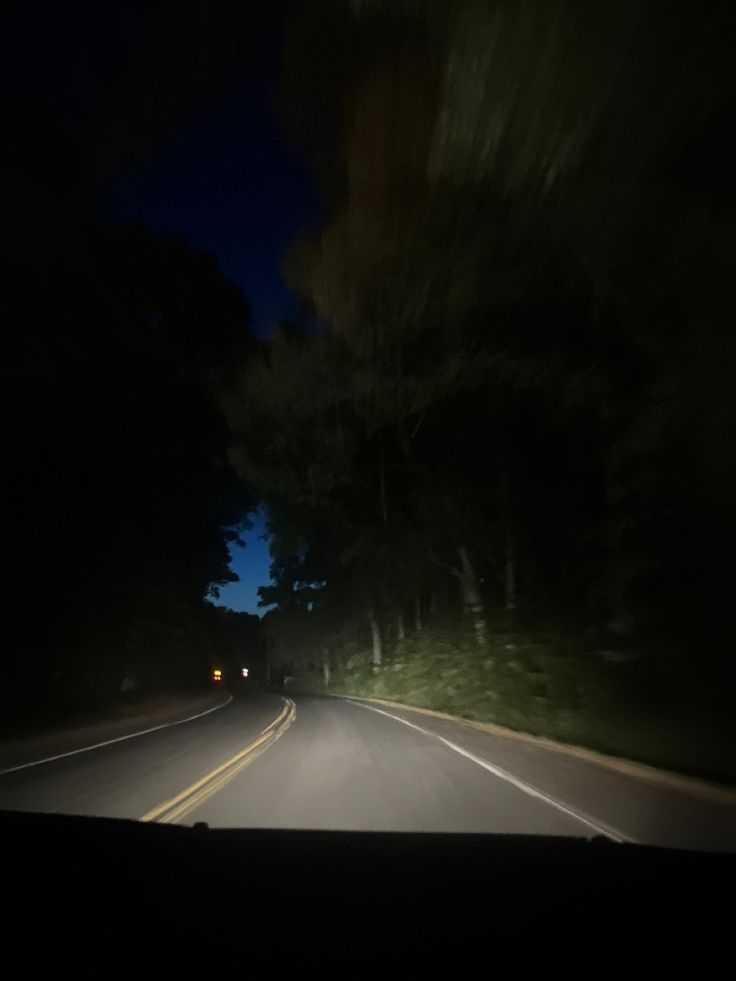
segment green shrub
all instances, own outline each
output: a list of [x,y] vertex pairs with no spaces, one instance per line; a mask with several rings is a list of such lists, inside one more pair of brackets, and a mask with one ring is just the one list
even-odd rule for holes
[[[670,663],[654,658],[607,659],[589,643],[558,630],[513,629],[505,622],[491,630],[484,650],[455,626],[421,632],[398,645],[377,672],[371,667],[367,651],[352,650],[341,668],[333,670],[331,693],[390,700],[445,712],[472,720],[492,722],[506,727],[693,774],[730,781],[736,776],[733,729],[728,711],[713,712],[715,696],[702,693],[696,704],[688,696],[687,676]],[[312,674],[295,680],[293,687],[313,693],[324,691],[321,676]]]

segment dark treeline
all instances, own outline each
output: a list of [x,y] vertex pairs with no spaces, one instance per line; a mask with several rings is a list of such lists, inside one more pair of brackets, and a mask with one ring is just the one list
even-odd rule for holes
[[285,116],[293,138],[313,167],[326,204],[323,226],[294,243],[284,270],[312,314],[312,334],[284,333],[252,360],[223,400],[239,440],[232,456],[240,472],[270,505],[274,538],[274,585],[263,590],[271,648],[296,671],[300,659],[334,676],[368,657],[377,673],[411,633],[454,618],[482,659],[502,630],[517,630],[506,659],[513,661],[525,625],[544,624],[590,643],[590,657],[646,661],[652,699],[662,701],[671,674],[690,698],[710,698],[733,673],[728,655],[734,546],[734,335],[730,310],[734,243],[732,14],[727,5],[621,3],[593,6],[571,0],[526,5],[478,0],[428,4],[408,0],[394,3],[318,3],[296,16],[286,53]]
[[74,4],[63,11],[29,5],[10,26],[3,53],[9,109],[5,122],[3,240],[6,431],[4,586],[2,701],[5,721],[32,705],[44,713],[112,699],[122,691],[147,692],[201,686],[240,630],[241,649],[257,650],[257,617],[232,618],[208,605],[203,598],[232,579],[227,546],[255,500],[227,463],[228,428],[212,397],[213,389],[253,345],[247,301],[222,275],[215,259],[174,238],[164,239],[141,227],[110,227],[98,215],[107,189],[134,166],[145,166],[186,117],[202,109],[239,68],[246,48],[247,25],[239,5],[224,5],[218,23],[212,24],[202,3],[132,4],[104,10],[93,4]]

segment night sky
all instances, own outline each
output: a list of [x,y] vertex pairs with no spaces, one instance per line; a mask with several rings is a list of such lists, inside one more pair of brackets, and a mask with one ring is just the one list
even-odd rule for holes
[[231,568],[239,577],[239,581],[220,588],[220,599],[210,601],[217,605],[227,607],[234,610],[260,614],[265,611],[258,607],[258,587],[268,582],[270,561],[265,514],[261,511],[251,516],[253,527],[247,531],[239,533],[246,547],[230,546]]
[[217,254],[225,275],[242,287],[253,310],[253,329],[261,336],[268,334],[279,319],[294,312],[294,302],[280,276],[281,256],[298,231],[316,217],[317,206],[307,170],[286,147],[269,112],[264,92],[246,98],[238,88],[212,110],[206,118],[191,123],[175,144],[167,148],[153,166],[118,183],[103,203],[104,215],[119,220],[143,220],[162,232],[182,232],[194,246]]
[[[145,169],[129,174],[115,185],[100,204],[103,217],[117,221],[143,221],[164,233],[182,233],[193,246],[215,253],[226,276],[241,286],[252,308],[254,333],[266,337],[279,320],[296,312],[295,303],[279,274],[283,253],[298,232],[317,218],[319,206],[308,169],[298,160],[281,135],[271,95],[278,81],[282,29],[276,21],[263,25],[261,42],[255,46],[258,61],[230,85],[229,91],[195,119],[186,120],[175,142],[165,148]],[[231,547],[232,568],[241,580],[222,590],[218,603],[239,611],[257,612],[257,587],[269,581],[269,558],[263,514],[258,514],[253,529],[242,535],[247,547]]]

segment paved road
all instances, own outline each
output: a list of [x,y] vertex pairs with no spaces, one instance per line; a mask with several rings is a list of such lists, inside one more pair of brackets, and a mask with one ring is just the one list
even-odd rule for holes
[[0,773],[0,808],[133,818],[170,823],[206,822],[215,827],[232,827],[467,832],[505,832],[589,837],[602,832],[626,839],[691,847],[736,849],[736,809],[733,802],[693,798],[661,786],[650,786],[621,774],[612,775],[583,761],[518,745],[450,722],[432,720],[411,712],[393,712],[339,699],[261,693],[240,699],[200,719],[31,767]]

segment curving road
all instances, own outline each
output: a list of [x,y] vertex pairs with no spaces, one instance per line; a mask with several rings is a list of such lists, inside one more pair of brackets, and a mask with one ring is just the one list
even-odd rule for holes
[[228,827],[515,833],[590,837],[602,833],[616,838],[683,847],[736,850],[736,795],[697,793],[663,782],[651,781],[522,740],[476,731],[460,723],[431,718],[411,711],[366,705],[342,699],[257,693],[185,723],[42,763],[0,773],[0,808],[131,818],[170,823],[206,822],[213,827]]

